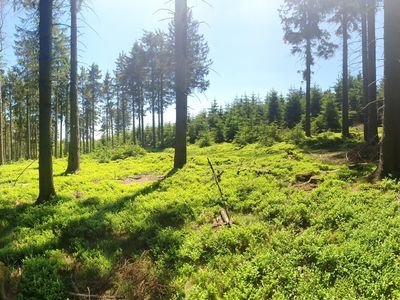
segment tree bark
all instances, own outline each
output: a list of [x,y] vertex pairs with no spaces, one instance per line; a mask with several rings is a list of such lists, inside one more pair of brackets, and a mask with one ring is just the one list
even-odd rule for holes
[[0,165],[3,165],[5,161],[4,156],[4,144],[3,127],[3,105],[2,88],[2,78],[0,75]]
[[28,160],[31,159],[31,121],[30,104],[28,96],[26,98],[26,133],[27,131],[26,138],[26,149],[27,147],[26,157]]
[[161,92],[161,96],[160,111],[161,109],[160,116],[160,127],[161,125],[160,131],[160,135],[161,147],[164,147],[165,142],[164,141],[164,101],[163,92]]
[[152,147],[155,148],[156,146],[157,139],[156,138],[156,108],[155,110],[156,102],[156,88],[155,77],[154,73],[155,71],[153,67],[152,69],[152,78],[151,89],[152,87],[151,96],[151,103],[152,123]]
[[89,138],[90,134],[89,129],[89,114],[88,107],[86,107],[85,110],[85,134],[86,138],[85,145],[85,153],[89,153],[90,151],[90,143]]
[[96,120],[95,107],[95,93],[93,93],[93,97],[91,105],[91,151],[94,151],[95,149],[95,124]]
[[307,39],[306,50],[306,71],[305,76],[306,74],[306,103],[305,124],[305,132],[307,137],[311,137],[311,66],[312,62],[311,45],[311,41]]
[[368,44],[367,11],[367,0],[362,0],[361,11],[361,16],[362,48],[362,62],[363,68],[362,66],[363,78],[363,105],[364,107],[363,112],[364,134],[364,141],[369,143],[368,114],[368,83],[369,79],[368,74]]
[[124,94],[122,100],[121,98],[122,104],[122,130],[123,140],[123,144],[126,144],[126,105],[127,107],[126,102],[127,101],[125,97],[126,97]]
[[39,27],[39,42],[40,46],[39,59],[39,195],[36,203],[40,203],[48,201],[55,196],[55,192],[53,180],[52,151],[51,134],[51,76],[52,54],[52,16],[53,0],[40,0],[39,5],[39,12],[40,16]]
[[13,157],[14,152],[13,145],[13,114],[12,109],[13,111],[12,102],[12,96],[10,93],[9,98],[9,122],[10,120],[9,129],[9,142],[10,140],[9,147],[9,160],[12,161],[13,161],[14,155]]
[[389,177],[400,178],[400,128],[398,120],[400,113],[400,62],[399,58],[400,48],[400,1],[396,0],[385,0],[384,7],[384,76],[385,80],[384,85],[385,98],[383,130],[383,137],[381,147],[381,153],[380,162],[377,174],[381,178],[391,176]]
[[120,134],[121,118],[120,114],[121,110],[120,104],[121,104],[120,98],[120,94],[117,89],[117,104],[116,119],[115,121],[116,127],[115,129],[117,140],[118,143],[120,139]]
[[342,16],[342,40],[343,46],[342,77],[342,134],[342,138],[346,138],[350,136],[349,131],[349,103],[348,105],[349,100],[348,89],[349,89],[348,66],[348,18],[347,13],[345,9],[343,9]]
[[176,104],[176,138],[175,145],[174,168],[181,168],[186,164],[187,160],[186,129],[187,131],[187,94],[186,75],[187,53],[187,0],[175,0],[175,82]]
[[58,118],[59,100],[59,95],[57,90],[55,98],[55,105],[54,124],[54,154],[55,158],[58,158]]
[[67,168],[66,173],[69,174],[77,173],[80,169],[80,157],[79,116],[78,99],[77,72],[78,68],[77,53],[77,0],[70,0],[71,20],[71,57],[70,80],[69,96],[70,106],[70,120],[69,129],[70,133],[69,144],[68,165]]
[[69,96],[68,98],[69,91],[68,84],[66,88],[65,107],[65,117],[64,130],[65,134],[64,141],[64,155],[65,157],[68,153],[69,148],[68,144],[69,130],[69,125],[68,121],[69,117],[68,111]]
[[141,88],[140,97],[140,111],[141,127],[140,136],[141,146],[144,147],[145,145],[145,138],[144,134],[145,130],[144,117],[144,95],[143,88]]
[[111,143],[113,149],[114,147],[114,122],[113,113],[114,112],[110,111],[110,122],[111,138]]
[[132,142],[135,146],[137,142],[136,139],[136,131],[135,116],[136,118],[135,111],[135,105],[134,96],[132,96],[132,127]]
[[154,149],[156,146],[156,129],[155,108],[155,99],[154,92],[153,90],[152,103],[152,145]]
[[63,147],[62,142],[63,130],[63,113],[61,113],[60,116],[60,120],[59,137],[59,155],[61,159],[63,156]]
[[375,145],[379,142],[378,131],[377,102],[376,104],[377,96],[376,71],[376,33],[375,22],[376,4],[376,0],[369,0],[368,5],[368,99],[368,131],[369,143]]

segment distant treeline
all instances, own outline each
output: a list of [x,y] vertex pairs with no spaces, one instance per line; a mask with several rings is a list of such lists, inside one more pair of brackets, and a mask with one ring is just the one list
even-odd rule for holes
[[[210,108],[189,119],[188,132],[188,142],[193,143],[198,142],[204,146],[210,143],[233,142],[244,144],[258,141],[264,137],[269,125],[284,129],[300,128],[303,132],[305,113],[305,94],[302,89],[291,89],[285,97],[272,90],[263,100],[255,96],[244,96],[236,99],[230,104],[225,107],[220,107],[215,100]],[[315,86],[311,90],[311,127],[312,133],[320,133],[326,131],[340,132],[341,128],[341,106],[341,80],[334,85],[333,91],[324,91]],[[349,115],[350,125],[356,125],[362,123],[364,110],[363,103],[363,83],[360,75],[355,77],[350,75],[349,86],[349,105],[350,111]]]

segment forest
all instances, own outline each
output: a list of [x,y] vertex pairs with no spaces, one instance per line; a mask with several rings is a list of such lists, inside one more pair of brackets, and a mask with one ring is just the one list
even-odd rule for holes
[[[211,88],[215,61],[207,35],[202,32],[203,20],[196,18],[196,6],[187,0],[169,0],[170,8],[158,7],[169,26],[154,30],[143,29],[128,51],[121,50],[114,58],[114,70],[102,70],[98,62],[81,63],[82,26],[88,26],[83,15],[97,10],[96,1],[74,0],[0,0],[0,299],[384,299],[400,299],[400,128],[397,118],[400,112],[400,0],[280,0],[280,8],[273,12],[280,20],[281,40],[288,54],[297,58],[301,65],[300,72],[294,65],[289,72],[301,74],[302,82],[291,82],[288,90],[277,89],[265,83],[269,92],[264,95],[246,92],[233,98],[209,100],[198,110],[191,109],[191,101]],[[317,64],[339,58],[341,72],[328,88],[321,84],[323,71]],[[5,48],[11,38],[13,59]],[[354,60],[362,67],[357,73],[353,71]],[[5,24],[12,19],[13,32]],[[214,1],[201,2],[212,7]],[[140,1],[132,5],[140,10]]]

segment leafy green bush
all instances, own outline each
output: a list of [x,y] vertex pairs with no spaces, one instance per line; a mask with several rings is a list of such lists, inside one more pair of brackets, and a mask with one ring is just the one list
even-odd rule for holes
[[259,137],[259,141],[262,145],[267,146],[272,146],[274,143],[283,141],[282,140],[282,131],[276,123],[273,123],[267,126],[263,126],[259,129],[260,133]]
[[44,255],[25,258],[23,261],[23,266],[21,279],[18,288],[18,299],[34,300],[39,299],[49,300],[66,299],[66,285],[62,276],[62,272],[67,270],[68,265],[64,257],[60,251],[51,251],[53,252],[48,252]]
[[[296,131],[268,129],[266,135],[275,139],[293,140],[265,147],[259,143],[240,147],[226,143],[203,148],[193,145],[188,146],[190,160],[184,169],[170,172],[173,160],[173,148],[140,157],[102,164],[87,155],[83,156],[81,173],[71,176],[54,176],[60,197],[54,202],[33,206],[37,193],[37,169],[28,169],[21,177],[21,185],[4,184],[0,185],[0,248],[0,259],[12,273],[22,265],[21,284],[18,289],[20,299],[66,299],[65,291],[72,291],[71,278],[82,293],[86,293],[88,286],[93,294],[104,295],[108,292],[125,298],[161,299],[398,299],[400,295],[400,270],[399,266],[400,240],[400,205],[398,198],[400,183],[389,179],[376,184],[366,183],[365,176],[373,172],[374,164],[357,164],[357,168],[345,166],[345,158],[329,159],[339,148],[339,154],[362,139],[341,139],[340,133],[326,133],[306,139],[302,148],[294,145]],[[10,178],[24,169],[26,165],[17,163],[1,167],[2,178]],[[223,203],[209,169],[207,158],[212,161],[225,197]],[[222,225],[218,220],[223,204],[234,221],[231,227]],[[310,172],[322,181],[297,182],[296,176]],[[54,172],[60,174],[65,170],[66,159],[55,159]],[[320,150],[317,155],[304,150],[308,145]],[[48,249],[63,249],[55,252]]]
[[288,142],[294,143],[294,144],[298,145],[304,142],[306,138],[304,130],[301,124],[297,124],[293,129],[285,131],[284,140]]
[[108,285],[109,285],[110,277],[112,269],[112,261],[101,251],[97,249],[90,249],[88,250],[83,250],[76,254],[76,260],[79,262],[78,267],[75,272],[78,287],[85,289],[87,285],[91,287],[92,291],[101,292],[101,289]]
[[331,131],[335,132],[340,131],[341,126],[340,121],[339,111],[336,105],[335,98],[333,94],[326,94],[323,98],[324,106],[323,104],[323,109],[320,115],[316,118],[315,123],[315,128],[318,133],[326,131]]
[[234,138],[234,143],[235,143],[242,146],[249,144],[255,143],[258,139],[258,132],[256,127],[246,126],[242,126],[236,134]]
[[117,146],[113,148],[109,147],[105,147],[97,148],[95,152],[91,154],[92,157],[96,159],[101,163],[106,163],[110,161],[121,160],[131,157],[135,157],[142,156],[146,154],[145,150],[139,146],[135,145],[123,145],[121,146]]
[[208,147],[212,145],[213,141],[213,139],[210,132],[204,131],[202,132],[201,132],[198,139],[196,143],[200,148]]

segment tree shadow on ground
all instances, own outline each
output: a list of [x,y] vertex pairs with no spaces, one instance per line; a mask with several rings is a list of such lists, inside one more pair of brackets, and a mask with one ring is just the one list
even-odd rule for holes
[[[120,252],[120,260],[125,260],[136,256],[140,256],[143,252],[150,250],[150,255],[157,253],[170,253],[169,258],[174,257],[173,253],[178,250],[181,243],[181,237],[173,233],[182,228],[188,219],[192,219],[193,215],[191,208],[185,204],[178,204],[174,203],[160,206],[140,220],[140,226],[133,224],[131,228],[126,223],[124,229],[116,231],[107,219],[107,215],[120,213],[126,209],[133,214],[135,214],[135,207],[131,205],[138,197],[148,195],[158,190],[164,181],[174,175],[178,171],[173,169],[163,178],[145,187],[132,195],[123,197],[114,202],[98,206],[101,201],[99,198],[89,198],[79,203],[81,207],[92,207],[97,211],[89,217],[73,221],[63,228],[60,234],[58,247],[65,249],[72,254],[75,250],[74,248],[79,243],[84,250],[95,249],[100,250],[106,256],[112,260],[116,252]],[[104,283],[106,280],[97,277],[85,278],[85,275],[76,279],[76,282],[80,282],[79,289],[89,286],[93,292],[101,293],[111,287],[96,283]],[[168,268],[172,268],[173,263],[167,259],[165,263]],[[162,271],[169,274],[172,270],[165,270]]]
[[[174,253],[179,247],[181,240],[174,232],[180,229],[188,219],[192,218],[192,209],[187,205],[174,203],[162,205],[150,213],[145,215],[144,219],[139,221],[142,226],[130,230],[128,223],[124,229],[117,231],[108,220],[107,216],[117,214],[126,209],[134,215],[136,207],[131,205],[140,196],[148,195],[158,190],[164,181],[173,176],[178,170],[173,169],[161,179],[147,185],[132,195],[125,196],[109,203],[102,202],[100,197],[95,197],[83,199],[77,203],[77,211],[94,211],[92,213],[72,218],[65,217],[62,221],[56,219],[57,204],[71,201],[70,198],[57,197],[53,201],[41,205],[25,204],[14,207],[12,206],[0,209],[0,215],[3,221],[0,231],[0,261],[4,261],[8,265],[13,268],[20,266],[25,258],[37,255],[41,255],[50,250],[60,249],[70,255],[79,258],[79,253],[92,250],[100,251],[116,265],[120,263],[115,261],[115,253],[120,252],[118,259],[122,262],[126,259],[140,255],[145,251],[154,249],[159,253]],[[33,244],[27,248],[18,246],[18,233],[25,229],[35,229],[40,232],[52,231],[55,237],[37,245]],[[93,293],[101,293],[110,287],[103,284],[102,275],[98,273],[90,274],[84,272],[85,276],[78,278],[79,288],[90,287]],[[167,266],[173,264],[166,261]],[[164,230],[170,227],[170,231]]]
[[354,136],[354,137],[344,139],[338,136],[333,137],[331,136],[322,134],[305,141],[298,147],[303,151],[314,156],[320,157],[323,162],[334,164],[343,164],[350,165],[366,163],[376,163],[379,159],[379,145],[370,145],[366,143],[358,137]]

